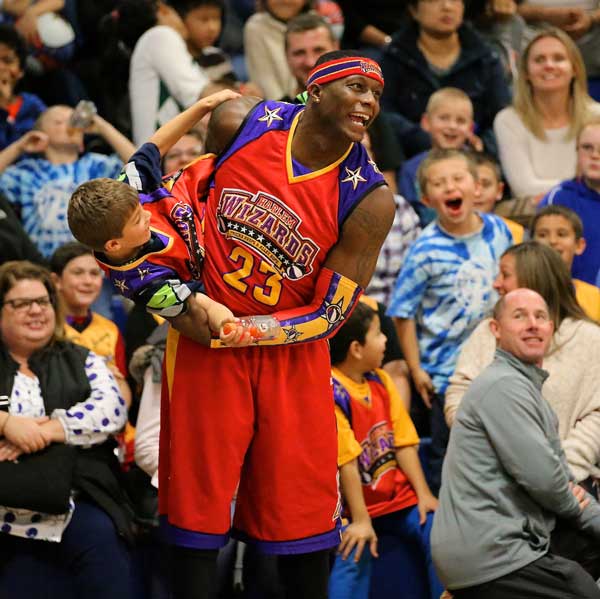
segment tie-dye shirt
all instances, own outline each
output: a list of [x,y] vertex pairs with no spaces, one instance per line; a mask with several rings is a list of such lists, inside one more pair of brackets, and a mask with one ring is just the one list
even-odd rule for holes
[[122,167],[122,162],[118,157],[95,153],[85,153],[75,162],[67,164],[53,164],[46,159],[33,157],[24,159],[17,164],[9,167],[0,176],[0,188],[17,211],[26,233],[44,256],[49,257],[60,246],[74,239],[69,229],[67,221],[67,210],[70,197],[79,185],[91,179],[103,177],[114,178],[118,176]]
[[492,285],[497,273],[500,255],[512,244],[512,235],[503,220],[491,214],[480,214],[483,221],[483,227],[475,233],[462,237],[453,236],[443,230],[435,221],[426,227],[410,249],[396,283],[389,305],[388,314],[393,317],[415,319],[422,368],[430,375],[437,393],[444,393],[456,362],[462,344],[482,319],[490,314],[497,297]]

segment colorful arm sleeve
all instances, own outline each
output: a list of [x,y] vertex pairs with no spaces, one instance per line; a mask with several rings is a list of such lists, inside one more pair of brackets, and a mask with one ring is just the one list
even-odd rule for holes
[[[255,345],[264,346],[280,345],[313,341],[328,338],[333,335],[345,319],[349,317],[363,291],[358,284],[341,274],[327,268],[322,268],[317,279],[313,301],[308,305],[275,313],[271,315],[278,320],[281,326],[281,332],[275,339],[263,340],[258,340]],[[218,340],[213,340],[211,347],[227,347]]]

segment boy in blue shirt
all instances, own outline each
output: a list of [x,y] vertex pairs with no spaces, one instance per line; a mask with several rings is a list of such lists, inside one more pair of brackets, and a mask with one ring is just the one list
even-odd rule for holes
[[432,150],[419,168],[418,175],[424,203],[435,210],[438,218],[424,229],[411,248],[397,280],[388,311],[395,320],[401,347],[409,368],[416,390],[430,410],[432,446],[430,486],[435,494],[439,489],[441,469],[448,433],[443,414],[444,394],[462,344],[481,320],[491,312],[496,298],[492,285],[497,273],[499,257],[512,243],[512,234],[500,217],[474,211],[474,200],[479,191],[476,165],[467,153],[451,150]]
[[574,257],[572,269],[572,277],[594,285],[600,285],[600,117],[596,116],[584,123],[577,138],[577,177],[562,182],[549,191],[540,203],[538,209],[551,205],[561,205],[571,209],[581,218],[584,227],[583,234],[586,241],[586,248],[581,254]]

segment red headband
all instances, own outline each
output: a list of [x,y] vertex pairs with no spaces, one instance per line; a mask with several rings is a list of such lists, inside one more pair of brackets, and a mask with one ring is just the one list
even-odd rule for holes
[[378,63],[370,59],[361,57],[347,57],[333,60],[323,63],[313,68],[308,77],[306,85],[307,90],[313,84],[324,84],[335,80],[353,75],[361,75],[375,80],[384,86],[384,81],[380,67]]

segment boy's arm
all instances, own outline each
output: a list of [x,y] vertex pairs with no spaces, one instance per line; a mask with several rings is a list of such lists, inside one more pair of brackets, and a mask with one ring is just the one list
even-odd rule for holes
[[5,169],[19,159],[23,153],[41,153],[46,150],[48,143],[48,137],[44,132],[33,130],[26,133],[20,138],[9,145],[0,152],[0,172],[4,171]]
[[235,99],[240,97],[240,94],[231,90],[223,90],[212,94],[200,100],[159,128],[148,141],[156,145],[160,153],[161,157],[186,133],[199,121],[207,114],[226,101]]
[[418,499],[418,508],[421,524],[425,523],[428,512],[432,512],[436,510],[438,506],[438,501],[431,492],[426,481],[419,458],[417,446],[413,446],[400,447],[396,449],[396,459],[399,466],[406,476],[414,489]]
[[103,138],[108,143],[123,162],[126,162],[132,155],[136,149],[132,142],[107,121],[99,115],[94,115],[92,129]]
[[340,466],[340,481],[342,494],[351,512],[352,521],[342,533],[342,540],[337,552],[342,554],[342,559],[346,559],[356,546],[356,552],[353,561],[358,562],[366,545],[368,545],[372,555],[378,558],[377,547],[377,537],[372,525],[364,499],[357,460],[355,459]]
[[399,341],[402,351],[417,390],[428,408],[431,408],[431,397],[434,391],[433,385],[429,374],[421,368],[419,349],[416,330],[416,325],[414,319],[404,318],[394,318]]

